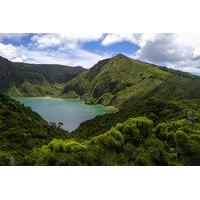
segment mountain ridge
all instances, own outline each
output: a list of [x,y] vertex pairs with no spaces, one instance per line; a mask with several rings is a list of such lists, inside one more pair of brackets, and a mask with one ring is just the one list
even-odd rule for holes
[[[132,59],[122,54],[119,54],[113,57],[100,61],[88,70],[80,74],[76,77],[68,82],[65,87],[63,93],[64,97],[80,98],[84,100],[88,103],[95,104],[102,104],[106,105],[119,106],[128,99],[132,97],[137,97],[146,95],[154,92],[154,96],[160,96],[164,99],[170,99],[171,93],[172,91],[174,94],[174,99],[189,98],[189,97],[194,98],[200,97],[200,92],[195,91],[200,85],[200,78],[191,74],[174,70],[148,63]],[[186,88],[185,94],[187,95],[183,96],[179,90],[178,85],[182,89]],[[169,91],[162,89],[162,85],[168,89]],[[189,91],[191,86],[193,92],[193,93]],[[175,90],[172,88],[175,87]]]
[[61,65],[35,64],[12,62],[7,59],[0,57],[0,92],[6,94],[10,96],[36,96],[55,95],[59,94],[63,86],[70,80],[85,70],[84,68],[80,67],[72,67]]

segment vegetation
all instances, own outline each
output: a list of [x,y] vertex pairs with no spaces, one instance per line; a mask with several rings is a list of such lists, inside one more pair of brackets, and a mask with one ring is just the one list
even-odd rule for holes
[[72,67],[57,65],[40,65],[21,63],[15,63],[1,57],[0,58],[0,92],[6,94],[10,96],[41,96],[50,95],[55,96],[60,94],[65,84],[70,80],[85,70],[81,67]]
[[15,100],[0,94],[0,165],[6,165],[13,164],[20,165],[23,157],[26,152],[34,147],[38,146],[38,147],[48,142],[54,138],[66,138],[68,132],[63,130],[56,126],[52,127],[36,113],[34,112],[28,107],[21,105]]
[[150,97],[153,97],[165,100],[170,100],[189,99],[200,98],[200,90],[198,89],[200,86],[200,78],[189,74],[173,70],[147,63],[131,59],[121,54],[120,54],[112,58],[100,61],[89,70],[82,73],[67,83],[64,90],[65,97],[79,97],[89,103],[95,103],[120,107],[124,103],[128,101],[132,101],[137,98],[146,99]]
[[74,140],[68,140],[54,139],[47,145],[45,145],[40,148],[35,148],[26,155],[24,159],[24,165],[199,165],[200,163],[200,119],[193,124],[189,120],[185,119],[158,124],[154,129],[153,125],[153,121],[145,117],[138,117],[136,118],[130,118],[123,123],[119,123],[103,134],[91,138],[82,142],[78,142]]
[[59,95],[65,97],[81,98],[88,103],[97,103],[107,105],[113,105],[118,108],[117,112],[104,115],[84,122],[72,133],[62,130],[62,123],[47,122],[29,108],[4,95],[0,95],[0,165],[200,165],[200,78],[189,74],[130,59],[120,54],[112,58],[100,61],[89,70],[84,70],[80,67],[74,68],[52,65],[33,65],[21,63],[13,63],[0,57],[0,92],[13,96],[21,96]]
[[156,99],[154,98],[150,98],[145,100],[137,99],[128,102],[121,107],[119,111],[112,114],[107,114],[102,116],[98,116],[93,119],[83,122],[71,135],[79,140],[87,139],[95,135],[98,135],[110,129],[113,125],[119,123],[117,122],[123,123],[127,119],[133,117],[141,116],[145,116],[154,121],[155,126],[160,123],[175,120],[184,119],[188,119],[188,112],[191,112],[197,116],[200,114],[200,99],[190,100],[169,101]]

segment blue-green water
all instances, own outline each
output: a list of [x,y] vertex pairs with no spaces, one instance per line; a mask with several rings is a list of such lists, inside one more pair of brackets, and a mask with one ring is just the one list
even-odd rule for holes
[[63,129],[65,129],[69,131],[75,130],[82,122],[93,118],[98,115],[102,115],[107,113],[112,112],[111,108],[106,107],[98,105],[88,105],[81,101],[77,100],[55,98],[35,97],[16,97],[18,98],[14,98],[26,106],[32,107],[31,108],[43,117],[46,121],[51,122],[57,122],[55,123],[62,122],[63,124]]

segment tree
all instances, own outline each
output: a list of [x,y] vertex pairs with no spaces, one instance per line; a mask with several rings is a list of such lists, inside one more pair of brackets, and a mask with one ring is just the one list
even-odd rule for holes
[[58,129],[60,129],[63,125],[63,123],[62,122],[58,122]]

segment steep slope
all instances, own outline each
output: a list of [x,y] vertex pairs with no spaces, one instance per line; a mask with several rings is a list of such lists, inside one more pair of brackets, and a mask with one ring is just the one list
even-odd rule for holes
[[[102,82],[98,80],[101,76],[106,75],[111,76],[120,83],[130,80],[131,84],[113,95],[113,89],[111,92],[112,97],[111,100],[103,103],[110,105],[118,106],[119,111],[115,113],[97,117],[82,123],[77,130],[73,132],[74,136],[78,138],[86,138],[101,134],[102,132],[110,129],[115,123],[122,122],[131,117],[146,116],[153,120],[155,124],[175,119],[187,118],[187,113],[191,111],[200,113],[200,90],[200,78],[186,73],[157,66],[130,59],[122,55],[117,56],[102,62],[102,65],[98,64],[99,68],[95,71],[99,73],[95,76],[97,84]],[[101,103],[94,97],[92,91],[96,90],[96,85],[89,82],[87,82],[90,88],[86,96],[84,92],[80,97],[87,100],[92,98],[95,103]],[[85,72],[74,79],[67,84],[72,88],[74,83],[78,84],[79,80],[82,81],[80,85],[83,86],[84,80],[91,72],[92,71]],[[110,82],[105,81],[103,85],[107,86]],[[124,75],[124,69],[128,69]],[[119,75],[119,79],[115,79],[117,75]],[[115,63],[114,67],[111,63]],[[97,69],[95,67],[91,70]],[[103,73],[107,70],[107,72]]]
[[80,67],[72,67],[57,65],[40,65],[21,63],[14,63],[4,58],[0,57],[0,92],[12,96],[33,96],[54,95],[59,94],[61,90],[65,83],[66,83],[70,80],[85,70]]
[[89,103],[95,103],[118,106],[129,100],[131,101],[135,98],[142,97],[142,98],[153,97],[164,99],[191,99],[200,97],[200,78],[184,73],[168,69],[147,63],[131,59],[121,54],[120,54],[112,58],[100,61],[89,70],[84,72],[67,83],[64,90],[65,97],[74,97],[81,98]]
[[35,74],[40,74],[50,83],[66,83],[84,71],[85,69],[81,67],[73,67],[60,65],[44,64],[37,64],[19,63],[15,63],[15,66],[20,67],[20,66],[23,67],[31,72]]
[[[40,146],[47,143],[54,138],[65,138],[68,133],[67,131],[64,131],[56,127],[49,126],[49,124],[44,120],[36,113],[31,110],[31,109],[20,104],[16,101],[6,96],[0,94],[0,165],[5,164],[19,164],[24,154],[29,150],[34,147]],[[6,155],[10,158],[7,163],[3,163],[1,154]],[[13,163],[8,163],[11,162]]]
[[98,135],[108,130],[115,124],[119,122],[121,123],[131,117],[144,116],[149,118],[154,121],[154,126],[158,125],[159,123],[182,119],[188,119],[188,113],[192,112],[192,113],[198,117],[200,121],[200,99],[188,100],[169,101],[152,98],[147,99],[135,99],[129,102],[129,104],[125,104],[121,107],[119,111],[113,114],[109,114],[101,116],[98,116],[93,119],[84,122],[71,134],[78,139],[87,139],[96,135]]

